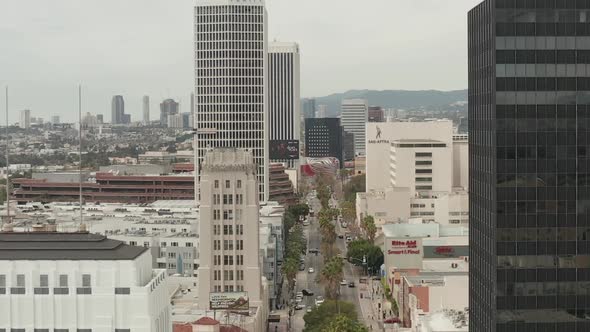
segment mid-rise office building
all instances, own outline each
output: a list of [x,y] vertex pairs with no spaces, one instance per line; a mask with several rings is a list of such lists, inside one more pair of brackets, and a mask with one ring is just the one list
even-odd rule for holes
[[200,175],[200,166],[208,149],[222,147],[231,147],[248,149],[253,153],[255,164],[259,166],[257,174],[261,201],[268,201],[268,162],[269,156],[268,97],[267,12],[263,0],[242,1],[228,0],[197,1],[195,9],[195,115],[196,133],[195,137],[196,173]]
[[347,132],[354,134],[355,144],[355,154],[365,155],[365,148],[366,144],[365,139],[365,128],[368,121],[368,105],[367,100],[361,99],[347,99],[342,100],[341,109],[342,107],[341,122],[343,129]]
[[[12,331],[126,331],[161,332],[172,331],[171,315],[166,270],[153,270],[152,258],[148,248],[127,245],[100,235],[84,233],[61,233],[51,232],[25,233],[5,232],[0,234],[0,295],[0,330]],[[4,225],[4,230],[8,230],[11,225]]]
[[260,266],[259,249],[259,201],[257,177],[257,166],[250,151],[232,148],[211,149],[206,155],[202,165],[201,181],[200,220],[199,224],[201,263],[198,271],[199,279],[199,308],[209,309],[208,293],[247,292],[251,304],[261,304],[261,280],[262,276]]
[[183,115],[181,114],[171,114],[173,115],[168,115],[167,120],[167,127],[169,128],[182,129],[183,127]]
[[323,104],[319,104],[321,105],[317,105],[315,113],[315,118],[326,118],[327,116],[327,105]]
[[333,157],[339,160],[340,167],[344,166],[343,152],[343,130],[340,124],[340,118],[312,118],[305,120],[306,133],[305,136],[305,153],[306,157],[316,158]]
[[355,157],[355,147],[354,134],[349,132],[343,131],[343,159],[346,161],[354,161]]
[[170,116],[173,116],[179,114],[179,103],[175,101],[172,99],[165,99],[160,105],[160,124],[164,126],[169,126],[169,122],[168,121]]
[[368,110],[368,122],[383,122],[385,121],[384,110],[381,106],[370,106]]
[[114,124],[123,124],[125,120],[125,105],[124,101],[123,96],[119,95],[117,95],[112,97],[111,114],[111,123]]
[[26,109],[27,110],[21,110],[20,112],[20,116],[19,127],[25,129],[29,129],[31,124],[30,110]]
[[470,212],[470,328],[475,331],[590,331],[590,301],[587,290],[590,286],[590,250],[588,235],[590,231],[590,183],[586,181],[590,167],[588,147],[590,107],[590,32],[587,19],[590,5],[587,1],[500,1],[486,0],[470,11],[468,17],[469,136]]
[[104,124],[104,118],[102,114],[97,114],[96,117],[99,124]]
[[144,96],[142,99],[142,104],[143,116],[142,121],[143,119],[143,124],[145,125],[149,124],[150,120],[150,101],[149,96]]
[[52,124],[60,124],[60,116],[52,116],[51,119]]
[[[300,59],[299,46],[297,43],[281,42],[272,42],[269,47],[269,84],[269,130],[270,144],[278,144],[278,141],[300,141],[300,125],[301,121],[300,106]],[[289,167],[293,167],[297,164],[296,160],[278,159],[274,159],[270,162],[285,162]]]
[[315,117],[316,107],[316,100],[312,98],[304,98],[302,102],[302,107],[303,117],[304,119],[313,118]]

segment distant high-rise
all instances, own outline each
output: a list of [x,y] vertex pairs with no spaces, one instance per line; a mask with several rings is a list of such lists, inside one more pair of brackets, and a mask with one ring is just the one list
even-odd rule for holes
[[353,161],[355,158],[354,134],[349,132],[343,131],[343,139],[342,143],[343,147],[343,160],[346,161]]
[[560,0],[556,1],[486,0],[470,11],[468,17],[468,36],[469,221],[469,328],[473,331],[553,331],[590,331],[590,180],[590,70],[590,3],[586,1]]
[[179,103],[175,101],[172,99],[165,99],[160,105],[160,124],[164,126],[168,126],[168,120],[169,116],[173,115],[177,115],[179,112]]
[[60,124],[60,116],[52,116],[51,119],[52,124]]
[[143,110],[143,124],[145,125],[149,124],[150,120],[150,101],[149,96],[144,96],[142,100]]
[[370,106],[368,110],[368,122],[383,122],[385,121],[384,110],[381,106]]
[[[191,105],[190,107],[191,119],[194,119],[195,109],[195,97],[194,93],[191,93]],[[190,126],[189,126],[190,128],[194,128],[194,122],[193,124],[191,120]]]
[[122,124],[130,124],[131,122],[131,115],[129,114],[123,114],[122,120]]
[[209,294],[225,292],[247,292],[252,306],[261,303],[261,274],[259,254],[259,203],[258,186],[256,173],[258,168],[250,151],[239,149],[224,148],[208,150],[202,163],[201,179],[200,220],[199,224],[200,244],[200,257],[198,294],[208,294],[204,296],[199,296],[199,308],[209,309]]
[[[300,125],[301,121],[300,108],[300,58],[299,47],[297,43],[279,42],[272,42],[269,47],[269,73],[268,84],[269,88],[268,92],[269,96],[269,135],[271,141],[300,141]],[[294,160],[273,160],[270,162],[286,162],[289,167],[294,167],[296,163]]]
[[366,150],[365,148],[366,144],[365,139],[366,135],[365,130],[368,119],[368,107],[367,100],[361,99],[346,99],[342,101],[342,105],[341,124],[345,131],[354,134],[355,146],[355,153],[357,154],[364,155]]
[[303,99],[302,104],[303,117],[306,119],[309,118],[313,118],[315,117],[316,109],[316,100],[312,98],[311,99],[305,98],[307,99]]
[[305,126],[306,130],[305,137],[305,148],[306,156],[315,158],[332,157],[339,159],[341,168],[344,164],[343,151],[343,140],[344,136],[343,129],[340,124],[341,123],[339,118],[323,118],[319,119],[311,118],[305,120]]
[[208,148],[229,147],[249,149],[254,156],[254,160],[258,167],[258,182],[262,201],[268,201],[268,153],[269,135],[268,131],[267,68],[267,13],[263,0],[235,1],[215,0],[213,1],[198,1],[195,10],[195,111],[196,117],[195,121],[197,133],[195,137],[196,171],[199,175],[200,165]]
[[104,118],[102,114],[97,114],[96,117],[99,124],[103,124],[104,122]]
[[321,105],[317,105],[315,113],[315,118],[326,118],[327,116],[327,105],[323,104],[319,104]]
[[27,110],[21,110],[20,112],[20,116],[19,127],[25,129],[29,129],[31,124],[30,110],[26,109]]
[[112,100],[111,121],[112,124],[122,124],[123,122],[125,107],[123,96],[119,95],[115,95],[117,96],[113,96]]

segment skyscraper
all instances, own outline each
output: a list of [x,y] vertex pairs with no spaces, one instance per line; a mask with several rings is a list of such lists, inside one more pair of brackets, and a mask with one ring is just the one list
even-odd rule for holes
[[[275,141],[300,141],[300,125],[301,121],[300,108],[300,57],[299,48],[298,43],[274,42],[269,45],[269,92],[269,133],[271,144]],[[274,162],[286,162],[289,167],[294,167],[296,163],[294,160],[271,160]]]
[[253,153],[255,162],[259,168],[258,172],[261,200],[266,201],[268,197],[268,118],[267,105],[267,14],[263,0],[240,1],[218,0],[203,0],[197,2],[195,9],[195,120],[197,134],[195,135],[196,173],[199,174],[200,165],[208,148],[229,147],[249,149]]
[[303,117],[306,119],[309,118],[313,118],[315,117],[316,107],[316,100],[312,98],[304,98],[302,102]]
[[305,134],[305,148],[306,156],[314,158],[333,157],[338,159],[340,163],[340,167],[343,167],[344,163],[343,150],[343,141],[344,137],[343,130],[340,124],[341,123],[339,118],[311,118],[305,120],[306,133]]
[[19,127],[25,129],[29,129],[31,123],[30,110],[26,109],[27,110],[21,110],[20,112],[20,116]]
[[470,329],[474,331],[590,331],[590,315],[590,184],[587,180],[589,169],[590,70],[590,30],[587,22],[590,5],[587,1],[514,1],[486,0],[469,12],[468,19],[469,134],[470,240]]
[[261,302],[261,274],[259,256],[259,213],[258,186],[256,173],[258,168],[250,151],[230,148],[208,150],[201,165],[201,192],[199,229],[200,239],[199,293],[199,308],[209,309],[209,294],[224,292],[247,292],[252,305]]
[[60,124],[60,116],[57,116],[55,115],[51,117],[51,122],[54,124]]
[[149,115],[150,109],[149,110],[150,106],[149,96],[144,96],[142,100],[143,108],[143,124],[145,125],[149,124],[150,120],[150,113]]
[[122,124],[124,119],[124,110],[125,108],[123,96],[119,95],[113,96],[112,103],[111,123],[114,124]]
[[315,110],[315,118],[326,118],[327,116],[327,105],[323,104],[320,104],[319,106],[318,104]]
[[171,116],[177,115],[179,112],[179,103],[175,101],[172,99],[165,99],[160,105],[160,121],[161,125],[166,126],[168,126],[168,117]]
[[344,130],[350,133],[354,134],[354,139],[355,153],[363,155],[365,154],[365,148],[366,144],[365,139],[366,136],[365,131],[366,124],[368,121],[368,105],[367,100],[361,99],[346,99],[342,101],[341,109],[342,107],[341,123]]

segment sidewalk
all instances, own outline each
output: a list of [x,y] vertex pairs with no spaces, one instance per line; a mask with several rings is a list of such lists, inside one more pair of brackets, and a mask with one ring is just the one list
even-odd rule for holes
[[372,281],[369,281],[369,284],[365,285],[366,287],[361,291],[359,286],[359,301],[362,313],[362,317],[364,321],[366,326],[369,327],[369,331],[383,331],[383,319],[379,315],[380,313],[379,308],[377,303],[380,303],[380,299],[375,295],[373,295],[373,288]]

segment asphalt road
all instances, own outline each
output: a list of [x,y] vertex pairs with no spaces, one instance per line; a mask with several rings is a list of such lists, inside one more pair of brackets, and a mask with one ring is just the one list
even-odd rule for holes
[[[315,255],[308,252],[305,258],[306,271],[300,271],[297,275],[296,292],[305,289],[313,291],[314,296],[304,298],[303,304],[307,307],[302,310],[296,310],[292,320],[292,324],[291,331],[302,331],[305,325],[303,318],[307,308],[315,306],[315,300],[318,295],[324,296],[324,287],[316,279],[322,269],[324,264],[323,257],[321,254]],[[345,261],[344,274],[346,282],[354,281],[356,285],[355,289],[347,286],[340,286],[340,300],[347,301],[355,304],[360,319],[362,314],[358,296],[359,286],[358,282],[360,273],[362,273],[362,269],[355,268]],[[312,218],[310,226],[306,226],[304,230],[308,240],[308,249],[315,248],[320,249],[321,239],[317,218]],[[337,239],[336,245],[344,257],[346,255],[346,244],[345,239]],[[320,211],[321,207],[318,199],[312,199],[310,205],[316,213]],[[344,234],[346,230],[337,225],[337,234]],[[314,267],[314,273],[308,273],[309,267]],[[335,205],[335,202],[330,203]]]

